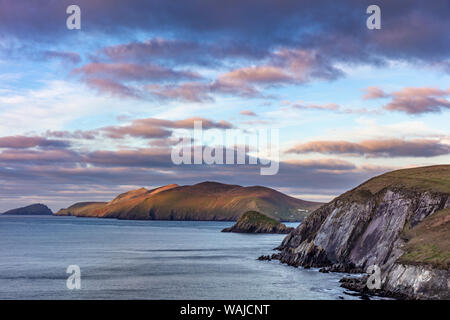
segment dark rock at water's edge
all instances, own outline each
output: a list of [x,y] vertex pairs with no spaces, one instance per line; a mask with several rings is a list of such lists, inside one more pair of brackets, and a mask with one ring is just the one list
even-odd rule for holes
[[14,209],[5,212],[1,215],[53,215],[53,213],[46,205],[42,204],[33,204],[28,206]]
[[222,232],[250,233],[273,233],[286,234],[294,230],[294,228],[288,227],[282,223],[272,218],[266,216],[258,212],[254,211],[248,211],[239,217],[236,223],[231,227],[223,229]]
[[313,267],[321,268],[322,272],[342,272],[351,273],[364,272],[369,266],[376,265],[380,268],[381,289],[369,291],[363,279],[342,281],[343,287],[365,294],[373,294],[405,299],[450,299],[450,165],[434,166],[393,171],[371,179],[316,210],[303,221],[294,231],[287,235],[278,249],[280,253],[272,257],[292,266]]

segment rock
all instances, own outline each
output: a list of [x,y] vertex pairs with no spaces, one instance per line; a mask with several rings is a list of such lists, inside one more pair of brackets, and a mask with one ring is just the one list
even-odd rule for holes
[[242,215],[232,227],[226,228],[221,231],[224,232],[251,233],[289,233],[295,229],[287,227],[282,223],[272,218],[270,218],[258,212],[254,211],[248,211]]

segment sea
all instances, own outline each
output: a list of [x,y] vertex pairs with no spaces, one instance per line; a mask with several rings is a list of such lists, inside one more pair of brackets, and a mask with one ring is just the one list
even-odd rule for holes
[[[274,248],[280,244],[285,235],[273,234],[254,234],[222,233],[222,229],[231,226],[234,222],[160,221],[144,221],[50,216],[0,216],[0,299],[171,299],[305,299],[309,300],[326,299],[359,299],[346,293],[339,285],[339,279],[346,274],[321,273],[316,269],[295,268],[275,261],[257,261],[258,256],[275,253]],[[286,224],[295,227],[296,223]]]

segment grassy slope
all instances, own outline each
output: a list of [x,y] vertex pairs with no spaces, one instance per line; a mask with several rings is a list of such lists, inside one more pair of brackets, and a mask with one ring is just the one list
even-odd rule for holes
[[450,165],[437,165],[435,166],[422,167],[392,171],[373,178],[367,181],[355,188],[338,197],[340,198],[338,199],[354,201],[364,201],[378,192],[386,188],[400,189],[423,192],[426,191],[431,192],[450,193]]
[[[206,182],[191,186],[181,186],[173,185],[152,190],[140,189],[131,191],[118,196],[112,201],[106,204],[94,204],[90,203],[87,209],[77,208],[77,215],[85,216],[108,217],[127,219],[141,219],[194,220],[235,220],[244,212],[251,210],[259,211],[274,218],[288,221],[301,220],[308,214],[297,209],[307,209],[311,211],[321,205],[321,203],[309,202],[290,197],[269,188],[259,187],[244,187],[210,182]],[[56,214],[66,214],[72,209],[62,210]]]
[[253,225],[278,226],[280,223],[278,220],[268,217],[258,212],[254,211],[249,211],[245,213],[239,218],[238,223],[240,222],[244,222],[249,223]]
[[442,269],[446,269],[450,268],[450,208],[449,208],[436,212],[411,229],[404,231],[402,236],[407,240],[405,248],[405,252],[399,260],[399,262],[407,264],[427,264]]
[[70,215],[83,216],[87,216],[94,210],[98,208],[102,207],[108,203],[106,202],[79,202],[65,209],[62,209],[57,212],[56,215]]

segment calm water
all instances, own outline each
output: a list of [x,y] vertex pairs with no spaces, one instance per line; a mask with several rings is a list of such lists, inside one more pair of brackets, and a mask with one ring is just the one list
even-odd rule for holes
[[[0,299],[337,299],[342,296],[349,300],[353,297],[344,294],[338,283],[343,274],[323,274],[313,270],[304,270],[282,265],[276,261],[256,261],[257,256],[272,253],[272,249],[280,243],[284,235],[265,235],[221,233],[221,229],[231,226],[232,222],[148,221],[132,221],[67,217],[30,217],[0,216]],[[81,290],[67,290],[66,285],[66,270],[68,265],[79,265],[81,269]]]

